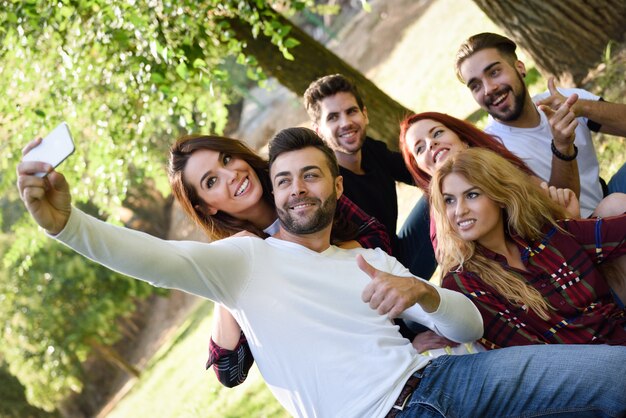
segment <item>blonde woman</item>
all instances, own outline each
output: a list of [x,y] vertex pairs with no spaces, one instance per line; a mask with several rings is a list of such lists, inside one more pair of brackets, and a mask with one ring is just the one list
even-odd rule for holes
[[[504,158],[486,149],[472,148],[449,157],[433,177],[430,191],[438,235],[443,287],[463,292],[475,303],[483,316],[485,332],[482,342],[488,349],[519,345],[563,343],[626,345],[626,317],[624,309],[617,306],[606,281],[597,268],[599,264],[615,259],[626,253],[626,215],[607,218],[566,220],[563,207],[551,200],[541,188],[528,180],[528,176]],[[571,196],[560,196],[566,200]]]

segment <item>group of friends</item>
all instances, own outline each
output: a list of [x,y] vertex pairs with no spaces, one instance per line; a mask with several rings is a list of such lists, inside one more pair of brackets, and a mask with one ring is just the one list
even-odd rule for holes
[[[312,82],[303,97],[313,127],[282,129],[269,143],[269,161],[238,140],[206,134],[181,137],[171,148],[168,174],[173,193],[183,210],[214,242],[169,241],[97,220],[71,205],[70,188],[63,175],[41,162],[21,162],[17,167],[20,195],[32,217],[52,237],[104,266],[158,286],[178,289],[216,301],[209,360],[223,385],[233,386],[243,382],[254,359],[273,394],[291,415],[312,417],[517,416],[626,416],[626,284],[626,167],[622,167],[608,182],[602,182],[590,130],[626,136],[626,105],[606,102],[585,90],[557,88],[550,79],[547,93],[531,98],[524,82],[526,68],[516,55],[516,43],[498,34],[480,33],[463,42],[456,56],[456,74],[490,116],[485,131],[444,113],[429,112],[407,116],[400,124],[399,152],[390,151],[384,143],[367,136],[368,111],[355,85],[343,75],[328,75]],[[415,185],[425,193],[398,232],[396,181]],[[431,356],[428,351],[475,341],[476,354]],[[441,288],[427,281],[440,265]],[[39,138],[26,146],[25,153],[40,142]],[[45,170],[47,178],[34,175]]]

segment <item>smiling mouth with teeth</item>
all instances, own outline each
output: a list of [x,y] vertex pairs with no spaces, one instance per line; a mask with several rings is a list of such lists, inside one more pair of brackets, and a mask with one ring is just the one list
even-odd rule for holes
[[290,210],[298,210],[317,205],[317,201],[310,199],[307,200],[300,200],[293,202],[289,202],[288,206]]
[[437,163],[448,150],[449,152],[449,148],[442,148],[438,150],[433,157],[433,163]]
[[240,195],[247,190],[248,187],[250,182],[249,179],[250,178],[246,178],[238,189],[235,194],[235,196],[239,196]]
[[302,203],[304,204],[299,204],[291,207],[291,209],[296,210],[302,209],[310,206],[314,206],[310,203]]
[[340,133],[339,136],[341,138],[345,138],[350,137],[356,135],[357,131],[355,130],[351,130],[351,131]]
[[509,92],[509,90],[507,90],[503,92],[498,94],[495,98],[490,100],[491,101],[490,105],[493,106],[497,106],[503,102],[506,98]]
[[477,221],[474,219],[470,219],[472,220],[464,220],[457,223],[457,224],[461,229],[466,228],[474,224]]

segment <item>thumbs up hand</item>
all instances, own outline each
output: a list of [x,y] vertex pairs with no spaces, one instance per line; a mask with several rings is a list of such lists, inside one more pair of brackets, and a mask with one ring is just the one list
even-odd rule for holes
[[362,300],[381,315],[387,314],[391,318],[395,318],[408,308],[417,303],[427,312],[433,312],[437,310],[440,302],[439,294],[434,287],[414,277],[408,277],[396,276],[379,270],[369,264],[361,255],[357,255],[356,261],[360,269],[372,279],[362,292]]

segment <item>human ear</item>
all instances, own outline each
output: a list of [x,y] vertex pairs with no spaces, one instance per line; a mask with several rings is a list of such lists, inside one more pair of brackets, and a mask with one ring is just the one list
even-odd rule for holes
[[339,199],[343,193],[343,178],[342,176],[338,176],[335,180],[335,188],[337,196],[337,199]]
[[525,75],[526,77],[526,72],[525,65],[521,60],[517,60],[515,64],[515,67],[516,69],[524,79]]

